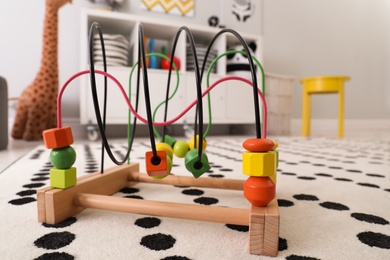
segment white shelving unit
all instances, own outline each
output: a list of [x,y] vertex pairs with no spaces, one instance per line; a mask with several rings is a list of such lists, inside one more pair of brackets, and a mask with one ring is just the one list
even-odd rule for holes
[[[137,62],[138,50],[138,34],[139,24],[143,26],[145,37],[156,39],[156,41],[166,43],[167,53],[170,53],[174,38],[177,32],[182,25],[168,20],[160,20],[122,13],[96,10],[83,10],[81,14],[80,59],[80,70],[89,69],[88,60],[88,36],[90,27],[93,22],[98,22],[103,32],[109,34],[123,34],[128,40],[130,44],[129,61],[129,67],[108,67],[108,72],[116,77],[126,89],[127,93],[130,72],[133,64]],[[249,85],[236,81],[222,83],[211,91],[213,124],[237,124],[254,123],[254,113],[252,91]],[[169,119],[175,116],[196,99],[195,75],[193,71],[188,71],[186,67],[187,54],[186,50],[187,38],[184,31],[182,32],[176,48],[175,55],[180,61],[181,65],[179,73],[179,88],[174,98],[169,102],[168,115]],[[107,124],[126,124],[128,119],[128,108],[120,92],[114,83],[109,80],[108,90]],[[169,71],[160,69],[148,69],[148,75],[152,106],[154,107],[165,99],[166,85]],[[81,88],[80,99],[80,107],[81,123],[85,125],[90,124],[96,124],[95,115],[89,81],[89,77],[85,76],[80,79]],[[193,35],[196,44],[209,44],[212,38],[218,33],[220,29],[188,24],[187,26]],[[228,47],[238,44],[238,40],[232,35],[224,33],[216,41],[213,46],[217,51],[218,55],[224,53]],[[226,57],[222,57],[217,63],[216,72],[210,76],[211,83],[220,78],[226,76]],[[240,35],[248,42],[253,41],[258,45],[255,54],[256,58],[261,61],[262,41],[261,35],[244,34]],[[141,85],[139,113],[146,118],[143,90],[143,85]],[[194,118],[194,108],[182,118],[175,123],[182,123],[186,120],[190,124]],[[98,74],[97,78],[100,103],[102,105],[103,77]],[[134,102],[135,95],[136,69],[132,80],[133,86],[131,92],[132,102]],[[172,73],[171,92],[176,84],[176,75]],[[207,102],[204,98],[204,117],[207,121]],[[162,121],[163,106],[157,115],[156,120]],[[258,83],[261,84],[261,76],[258,72]],[[202,87],[205,89],[205,75]]]

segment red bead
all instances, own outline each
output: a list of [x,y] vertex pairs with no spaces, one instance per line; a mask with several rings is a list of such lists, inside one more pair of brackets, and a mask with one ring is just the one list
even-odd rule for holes
[[71,128],[69,127],[64,127],[60,128],[55,128],[44,130],[42,134],[46,148],[51,149],[64,148],[62,147],[70,146],[74,141]]
[[145,152],[145,156],[146,172],[147,172],[149,176],[165,176],[169,174],[168,168],[167,157],[166,151],[162,150],[158,150],[157,152],[157,156],[155,159],[152,151]]
[[247,150],[251,152],[266,152],[275,149],[275,142],[269,139],[263,138],[250,138],[252,139],[247,139],[247,140],[243,142],[242,146]]
[[247,200],[254,206],[260,207],[264,207],[274,199],[276,195],[276,187],[274,182],[268,177],[256,177],[250,176],[244,183],[244,195]]

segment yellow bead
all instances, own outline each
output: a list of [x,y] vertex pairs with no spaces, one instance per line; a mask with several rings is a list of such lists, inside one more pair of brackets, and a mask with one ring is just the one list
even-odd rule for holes
[[[198,148],[199,139],[199,135],[197,135],[196,138],[196,142],[195,147],[194,146],[194,137],[191,138],[188,143],[190,151],[191,150],[193,150],[195,148]],[[202,150],[205,150],[207,146],[207,142],[203,137],[202,142]]]
[[171,158],[167,155],[166,157],[168,168],[168,173],[165,175],[161,175],[151,176],[152,178],[157,179],[162,179],[168,176],[170,173],[172,169],[172,162]]
[[256,153],[252,152],[244,152],[242,158],[242,167],[243,173],[249,176],[263,177],[267,176],[271,176],[276,174],[276,164],[277,166],[276,151],[269,151],[267,152]]
[[274,146],[272,150],[274,150],[278,148],[278,142],[274,140],[271,140],[274,142]]
[[60,169],[54,168],[50,169],[50,186],[54,188],[58,188],[65,189],[72,186],[76,185],[77,180],[76,171],[76,167],[72,167],[68,169]]
[[156,145],[156,150],[162,150],[166,151],[167,155],[172,159],[173,155],[173,148],[169,145],[167,143],[161,142]]

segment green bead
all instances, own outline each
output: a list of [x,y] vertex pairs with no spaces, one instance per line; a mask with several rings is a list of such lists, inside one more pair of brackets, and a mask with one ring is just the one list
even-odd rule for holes
[[176,142],[176,139],[174,137],[167,135],[165,135],[164,142],[166,143],[172,147],[173,147]]
[[76,160],[76,153],[74,149],[70,146],[66,146],[68,147],[53,149],[50,153],[50,160],[54,167],[58,169],[68,169],[73,166]]
[[183,141],[178,141],[174,144],[173,148],[173,152],[176,156],[180,158],[184,158],[186,155],[189,149],[189,146],[187,142]]
[[185,157],[185,163],[186,169],[192,173],[195,178],[199,177],[204,173],[210,170],[210,165],[209,165],[207,156],[203,151],[200,159],[199,161],[198,154],[198,149],[191,149],[193,150],[188,151]]

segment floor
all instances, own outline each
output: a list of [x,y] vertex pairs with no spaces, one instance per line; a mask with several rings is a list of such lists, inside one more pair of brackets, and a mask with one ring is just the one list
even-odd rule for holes
[[[17,140],[10,138],[7,149],[4,150],[0,150],[0,173],[2,172],[13,163],[37,146],[44,143],[41,141],[31,141]],[[370,131],[366,132],[358,132],[348,133],[345,138],[361,138],[365,139],[374,137],[378,139],[383,139],[387,140],[390,139],[390,133],[386,131],[374,131],[376,132]],[[85,140],[86,143],[90,141]],[[81,141],[84,142],[84,140]]]

